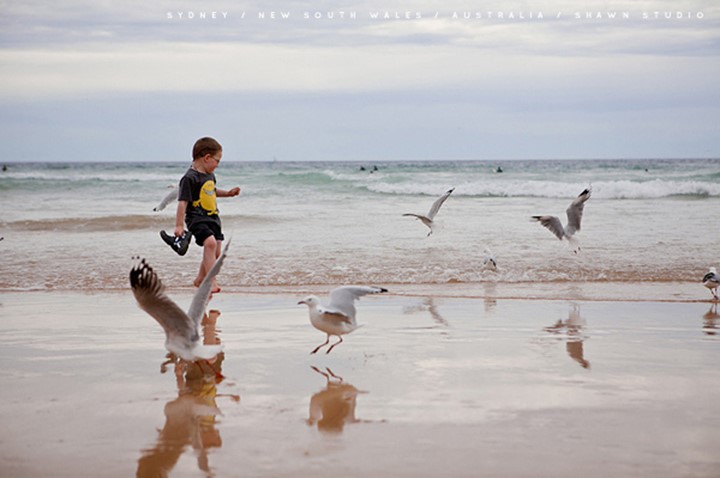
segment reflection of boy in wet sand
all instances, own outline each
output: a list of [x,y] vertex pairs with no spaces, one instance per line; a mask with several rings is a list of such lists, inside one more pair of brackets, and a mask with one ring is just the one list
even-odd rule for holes
[[[209,361],[204,360],[193,362],[187,362],[173,358],[168,362],[173,363],[178,391],[178,397],[165,405],[164,411],[166,419],[164,428],[160,430],[156,445],[151,449],[145,450],[138,462],[137,477],[167,476],[189,444],[197,452],[198,468],[209,474],[208,449],[222,446],[222,440],[219,431],[216,427],[216,416],[220,413],[216,403],[216,398],[223,395],[217,393],[217,386],[222,380],[221,371],[225,353],[221,353]],[[216,321],[221,312],[212,310],[202,318],[204,344],[219,344],[220,340],[216,332]],[[236,395],[226,395],[236,402],[241,399]]]

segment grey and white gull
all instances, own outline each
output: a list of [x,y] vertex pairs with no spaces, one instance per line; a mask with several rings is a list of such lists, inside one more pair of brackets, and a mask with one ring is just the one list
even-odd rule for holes
[[192,362],[202,359],[208,360],[213,358],[222,351],[222,345],[203,345],[200,340],[199,327],[207,305],[210,299],[212,282],[219,272],[226,257],[231,240],[228,240],[221,254],[198,288],[186,313],[171,299],[165,294],[165,288],[160,279],[150,265],[143,258],[130,272],[130,284],[139,306],[157,321],[163,329],[166,335],[165,347],[170,352],[184,360]]
[[430,229],[427,235],[428,237],[433,233],[433,229],[435,225],[434,219],[442,205],[447,200],[454,190],[454,187],[447,191],[439,198],[434,202],[429,211],[426,215],[417,214],[413,213],[406,213],[402,216],[410,216],[414,217],[418,219]]
[[343,341],[342,336],[352,332],[360,327],[357,323],[354,302],[364,295],[388,292],[385,288],[369,286],[342,286],[331,291],[329,304],[323,305],[318,297],[311,295],[298,302],[298,305],[303,304],[308,305],[311,324],[317,329],[327,334],[327,340],[314,349],[311,354],[317,353],[321,348],[329,343],[331,336],[336,336],[339,340],[333,344],[327,349],[326,353],[330,353],[333,348]]
[[564,227],[560,220],[557,216],[546,215],[540,216],[532,216],[533,220],[538,222],[549,230],[560,240],[567,239],[574,253],[580,252],[580,246],[575,234],[581,230],[581,222],[585,203],[590,197],[592,188],[588,187],[576,197],[566,211],[567,219],[567,223]]
[[709,289],[715,300],[719,300],[717,292],[718,287],[720,287],[720,278],[715,267],[710,267],[708,273],[705,274],[703,278],[703,285]]
[[155,208],[153,208],[153,211],[158,212],[163,210],[172,202],[177,200],[179,190],[179,186],[170,186],[171,190],[167,194]]

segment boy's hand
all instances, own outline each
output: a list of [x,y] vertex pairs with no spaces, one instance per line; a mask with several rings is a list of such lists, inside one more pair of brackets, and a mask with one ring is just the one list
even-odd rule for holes
[[237,196],[239,195],[241,190],[240,187],[236,187],[228,191],[228,196],[232,197]]
[[175,238],[176,237],[180,237],[183,235],[184,231],[184,227],[182,226],[177,226],[174,231]]

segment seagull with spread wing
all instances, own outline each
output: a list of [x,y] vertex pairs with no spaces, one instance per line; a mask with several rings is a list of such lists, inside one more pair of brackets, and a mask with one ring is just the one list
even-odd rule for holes
[[450,189],[442,196],[435,201],[427,214],[428,215],[424,215],[412,213],[406,213],[402,216],[410,216],[415,217],[418,219],[430,229],[430,230],[426,236],[430,236],[433,232],[433,228],[435,225],[434,219],[443,203],[445,202],[454,190],[454,187]]
[[213,279],[219,272],[224,261],[231,241],[229,239],[222,253],[196,291],[187,313],[165,294],[165,287],[150,265],[143,259],[130,271],[130,283],[138,305],[157,321],[165,331],[166,337],[165,345],[168,351],[187,361],[208,360],[213,358],[222,351],[222,345],[202,345],[198,329],[211,294],[211,288]]
[[152,210],[156,212],[161,211],[166,208],[168,204],[172,202],[177,200],[179,190],[179,186],[170,186],[170,190],[157,206]]
[[312,295],[298,302],[298,305],[303,304],[308,305],[311,324],[319,330],[327,334],[327,340],[314,349],[311,354],[317,353],[319,349],[328,344],[331,336],[337,336],[339,340],[328,348],[327,354],[337,345],[343,341],[342,336],[351,332],[359,327],[356,321],[356,311],[354,302],[364,295],[388,292],[385,288],[366,286],[343,286],[330,291],[330,303],[326,305],[321,304],[319,298]]
[[720,287],[720,275],[718,275],[715,267],[710,267],[709,271],[704,275],[703,280],[703,285],[710,290],[715,300],[719,299],[717,292],[718,287]]
[[575,254],[580,251],[579,243],[575,235],[581,228],[581,223],[583,212],[585,202],[590,198],[591,192],[591,188],[587,188],[573,201],[566,211],[567,219],[567,225],[563,226],[560,220],[557,216],[543,215],[545,216],[532,216],[533,220],[539,222],[554,234],[558,239],[562,240],[563,238],[567,239]]

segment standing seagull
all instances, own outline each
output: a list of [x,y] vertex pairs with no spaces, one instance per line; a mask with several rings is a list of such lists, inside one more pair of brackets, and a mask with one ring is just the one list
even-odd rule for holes
[[539,222],[561,240],[565,237],[573,249],[573,252],[577,254],[580,249],[578,241],[574,236],[581,228],[581,221],[585,202],[590,198],[591,192],[591,188],[587,188],[573,201],[566,211],[568,221],[566,226],[563,226],[560,220],[557,216],[551,216],[547,215],[541,216],[532,216],[532,219]]
[[720,285],[720,276],[718,275],[715,267],[710,267],[709,271],[703,278],[703,285],[710,290],[715,300],[720,300],[717,294],[717,290]]
[[317,297],[312,295],[298,302],[298,305],[303,304],[308,305],[311,324],[319,330],[327,334],[327,340],[313,350],[310,354],[315,354],[321,348],[329,343],[331,335],[337,336],[339,340],[328,348],[327,354],[337,345],[343,341],[342,335],[350,333],[359,327],[356,321],[356,310],[353,302],[364,295],[387,292],[385,288],[366,286],[342,286],[331,291],[329,306],[322,305]]
[[498,270],[497,266],[497,262],[495,258],[493,253],[491,252],[489,248],[485,248],[484,252],[484,256],[482,260],[483,270],[489,270],[495,272]]
[[420,215],[421,214],[407,213],[403,214],[403,216],[411,216],[415,217],[423,222],[430,230],[427,236],[431,235],[433,231],[434,224],[434,218],[443,204],[448,198],[455,188],[449,189],[446,193],[435,201],[426,216]]
[[155,319],[164,329],[166,336],[165,345],[168,351],[187,361],[196,361],[200,359],[210,360],[222,351],[222,345],[203,345],[200,341],[198,328],[210,296],[211,287],[213,279],[218,274],[226,256],[231,241],[228,240],[222,253],[196,291],[187,313],[181,310],[179,306],[166,295],[164,286],[152,268],[143,260],[130,271],[130,281],[133,292],[139,306]]

